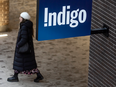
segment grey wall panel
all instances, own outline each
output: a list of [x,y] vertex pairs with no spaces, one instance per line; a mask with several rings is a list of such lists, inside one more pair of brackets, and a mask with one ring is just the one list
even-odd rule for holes
[[102,34],[91,35],[90,40],[90,51],[89,66],[89,70],[88,83],[88,87],[116,87],[116,0],[93,0],[92,18],[92,26],[91,24],[92,29],[99,28],[101,28],[103,26],[103,22],[104,23],[110,27],[110,31],[109,34],[110,34],[109,38],[106,37]]

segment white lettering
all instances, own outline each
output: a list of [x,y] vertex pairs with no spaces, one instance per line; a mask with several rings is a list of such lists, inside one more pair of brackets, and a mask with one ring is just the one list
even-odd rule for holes
[[48,12],[48,8],[45,8],[44,22],[46,23],[44,23],[44,27],[47,27],[47,23],[45,22],[47,22]]
[[87,14],[85,10],[81,10],[79,13],[79,21],[80,23],[84,23],[85,22],[87,18]]
[[74,28],[78,26],[78,24],[79,24],[77,20],[73,20],[76,19],[78,17],[78,13],[79,9],[72,11],[71,14],[71,18],[70,23],[71,21],[70,26],[70,27]]
[[[53,26],[56,26],[56,14],[57,16],[56,12],[52,13],[49,13],[49,26],[52,26],[52,20],[53,20]],[[53,19],[52,19],[52,18],[53,18]]]
[[65,25],[65,18],[66,10],[66,6],[63,6],[63,11],[58,13],[58,19],[57,17],[58,22],[58,25]]
[[45,8],[45,9],[44,13],[45,11],[44,18],[44,27],[53,26],[59,25],[60,26],[64,25],[68,25],[72,28],[74,28],[78,26],[80,22],[81,23],[85,23],[87,18],[87,14],[86,10],[82,9],[83,10],[78,9],[76,10],[70,11],[70,5],[66,6],[63,6],[62,9],[63,10],[58,13],[54,12],[53,13],[49,13],[49,12],[48,8]]
[[[69,24],[70,22],[70,11],[67,11],[67,22],[65,23]],[[67,6],[67,9],[70,9],[70,6]]]

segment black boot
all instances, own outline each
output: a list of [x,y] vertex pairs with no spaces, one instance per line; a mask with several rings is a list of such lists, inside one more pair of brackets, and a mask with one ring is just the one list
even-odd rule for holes
[[44,78],[40,72],[38,73],[37,74],[37,78],[33,80],[35,81],[33,82],[39,82],[39,81],[44,79]]
[[19,81],[18,77],[18,73],[14,73],[13,77],[8,78],[7,81],[10,82],[18,82]]

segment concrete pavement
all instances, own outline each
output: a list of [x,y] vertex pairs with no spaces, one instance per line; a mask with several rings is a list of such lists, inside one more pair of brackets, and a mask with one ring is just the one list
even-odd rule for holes
[[36,60],[37,60],[38,68],[41,72],[43,75],[45,79],[42,81],[38,83],[34,83],[33,81],[35,77],[36,79],[36,75],[28,75],[20,74],[19,77],[20,82],[12,82],[14,83],[7,82],[7,79],[8,77],[13,75],[13,71],[12,67],[14,55],[16,39],[17,37],[17,30],[12,30],[14,31],[1,33],[0,34],[8,34],[8,37],[0,37],[0,87],[87,87],[88,74],[88,70],[89,52],[89,43],[90,37],[88,36],[84,37],[80,37],[63,39],[56,40],[44,41],[39,42],[34,39],[34,44]]

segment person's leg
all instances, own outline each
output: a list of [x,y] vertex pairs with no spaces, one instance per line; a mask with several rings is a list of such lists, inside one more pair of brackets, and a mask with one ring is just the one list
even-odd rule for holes
[[39,80],[43,80],[44,78],[38,69],[36,69],[36,74],[37,76],[35,80],[34,78],[34,82],[39,82]]
[[8,78],[7,81],[12,82],[18,82],[19,81],[18,76],[19,72],[14,71],[14,73],[13,77]]

